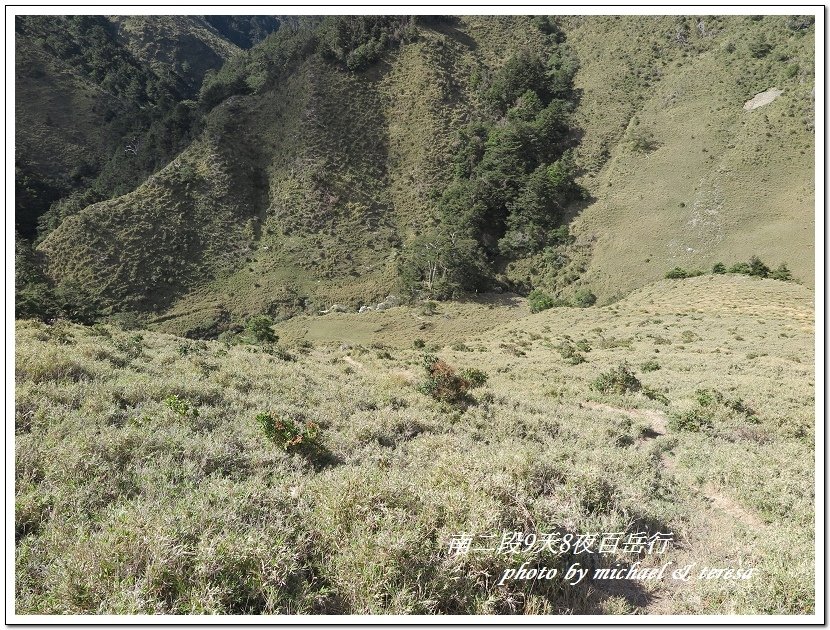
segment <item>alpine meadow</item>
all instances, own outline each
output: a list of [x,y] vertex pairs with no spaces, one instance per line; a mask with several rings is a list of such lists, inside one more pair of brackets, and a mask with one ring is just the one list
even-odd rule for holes
[[27,15],[14,17],[15,295],[14,350],[14,614],[43,615],[816,615],[816,327],[815,15],[448,16]]

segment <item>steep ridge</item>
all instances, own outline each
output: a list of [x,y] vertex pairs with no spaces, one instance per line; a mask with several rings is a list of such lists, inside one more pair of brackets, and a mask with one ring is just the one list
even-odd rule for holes
[[[128,192],[190,142],[190,110],[183,100],[196,98],[205,74],[218,68],[243,50],[200,16],[44,16],[25,15],[15,17],[15,84],[16,226],[26,238],[32,238],[39,219],[54,202],[74,192],[96,190],[72,201],[73,207]],[[273,19],[258,24],[260,29],[276,28],[279,22]],[[237,29],[257,19],[238,15]],[[45,229],[52,229],[62,219],[59,212],[57,217],[46,221]],[[240,34],[229,30],[229,37]]]
[[[566,298],[581,286],[607,302],[677,266],[706,269],[719,260],[729,264],[756,254],[772,265],[785,261],[804,284],[812,285],[813,26],[793,17],[563,17],[555,22],[510,16],[418,21],[413,33],[379,54],[376,61],[352,70],[318,52],[299,28],[286,26],[243,58],[244,72],[225,68],[201,90],[222,102],[206,116],[204,135],[177,159],[203,174],[219,167],[216,177],[231,184],[235,201],[212,194],[220,220],[191,221],[192,246],[172,248],[153,231],[173,232],[180,221],[181,190],[200,188],[188,171],[178,171],[183,186],[172,183],[167,166],[127,196],[93,205],[52,231],[39,247],[49,275],[57,282],[76,282],[111,308],[148,310],[176,332],[204,329],[259,311],[283,316],[318,310],[336,302],[355,308],[399,290],[401,265],[420,236],[445,224],[441,197],[451,187],[460,130],[487,109],[482,90],[512,56],[526,51],[545,56],[562,44],[578,60],[575,158],[586,199],[568,205],[562,217],[573,235],[560,246],[550,232],[548,249],[508,261],[493,258],[494,281],[522,291],[538,286]],[[131,259],[130,236],[114,230],[94,245],[81,226],[103,223],[114,207],[126,223],[140,222],[146,208],[154,212],[142,237],[143,263]],[[774,84],[782,93],[773,103],[745,112],[742,103]],[[209,159],[209,152],[242,157],[236,172]],[[133,283],[132,271],[148,262],[154,268]],[[114,269],[125,270],[119,283],[100,282]],[[290,52],[274,58],[275,41]],[[224,238],[229,239],[222,256],[214,256]]]

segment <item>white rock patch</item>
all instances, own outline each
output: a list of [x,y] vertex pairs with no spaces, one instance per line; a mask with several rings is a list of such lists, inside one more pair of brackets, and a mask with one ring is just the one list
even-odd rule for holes
[[768,90],[758,93],[751,99],[744,104],[744,110],[753,110],[770,103],[782,94],[782,90],[775,88],[769,88]]

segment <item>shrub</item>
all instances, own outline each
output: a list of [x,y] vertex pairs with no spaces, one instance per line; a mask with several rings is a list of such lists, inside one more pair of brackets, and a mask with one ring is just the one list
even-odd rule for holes
[[575,306],[583,308],[591,306],[596,303],[597,296],[587,289],[580,289],[574,294],[573,301]]
[[100,323],[95,323],[90,328],[90,335],[101,336],[107,338],[112,338],[112,334],[109,328],[105,325]]
[[295,362],[297,359],[297,357],[284,348],[279,346],[272,346],[268,345],[267,350],[270,354],[283,361],[291,362]]
[[198,354],[206,350],[207,346],[205,342],[195,342],[187,340],[177,346],[177,353],[181,356],[185,356],[193,354]]
[[143,319],[140,314],[132,311],[124,311],[126,312],[117,313],[112,315],[107,318],[107,322],[117,326],[125,331],[129,331],[139,329],[143,327]]
[[239,332],[235,330],[226,330],[219,334],[217,338],[217,341],[224,345],[227,349],[242,342],[241,336]]
[[711,389],[697,389],[695,395],[698,405],[702,408],[712,409],[716,407],[721,407],[742,415],[748,420],[752,422],[758,422],[756,412],[739,397],[735,398],[727,398],[721,392]]
[[460,376],[465,379],[470,383],[470,388],[484,385],[488,379],[488,374],[484,371],[473,368],[466,368],[460,371]]
[[253,341],[261,343],[274,343],[278,341],[278,337],[272,329],[274,322],[268,315],[257,315],[248,319],[245,328],[247,332]]
[[602,393],[609,393],[624,394],[628,392],[636,392],[642,390],[642,385],[631,370],[627,363],[622,363],[618,367],[600,375],[591,385],[592,388]]
[[712,271],[713,274],[725,274],[727,270],[725,266],[722,262],[718,262],[713,266]]
[[700,340],[700,337],[691,330],[684,330],[681,334],[681,341],[684,343],[692,343]]
[[708,389],[698,389],[695,393],[696,400],[701,407],[710,407],[719,404],[723,401],[723,396],[719,391]]
[[450,365],[433,355],[428,354],[423,357],[423,365],[426,372],[426,376],[419,386],[420,391],[439,401],[454,404],[462,404],[468,401],[468,390],[472,388],[472,383],[466,378],[456,373]]
[[304,445],[310,445],[316,440],[319,434],[319,428],[317,424],[309,421],[301,425],[288,418],[283,419],[275,418],[272,414],[264,412],[258,414],[255,419],[268,440],[286,451],[294,449]]
[[676,267],[666,273],[665,276],[666,279],[681,279],[689,277],[688,272],[680,267]]
[[616,501],[617,490],[612,483],[605,479],[600,477],[582,477],[573,482],[581,507],[589,514],[600,514],[609,511]]
[[763,58],[772,50],[772,46],[765,38],[762,33],[755,39],[749,42],[747,46],[751,56],[755,58]]
[[753,276],[761,277],[766,278],[770,274],[770,270],[768,266],[763,263],[758,257],[753,255],[749,261],[749,274]]
[[792,280],[792,276],[790,271],[787,267],[785,263],[781,263],[774,271],[772,271],[769,277],[776,280],[783,281],[788,281]]
[[713,427],[713,423],[711,417],[703,409],[697,408],[674,415],[669,419],[669,427],[674,430],[680,431],[699,432]]
[[734,399],[727,399],[723,402],[725,406],[735,412],[745,416],[749,420],[757,422],[758,420],[755,411],[744,402],[742,398],[739,397]]
[[528,304],[532,313],[537,313],[555,306],[555,301],[550,295],[538,289],[534,289],[528,296]]
[[643,385],[641,391],[641,393],[649,399],[654,400],[663,404],[668,405],[669,401],[665,395],[658,391],[648,386]]
[[733,265],[729,268],[729,273],[733,273],[749,275],[751,271],[750,265],[742,262],[743,263],[737,263]]
[[15,317],[19,319],[35,318],[46,321],[58,315],[59,312],[52,289],[44,282],[26,284],[16,288],[15,303]]
[[180,398],[177,394],[173,394],[166,397],[164,401],[168,408],[177,414],[183,417],[191,417],[196,418],[200,415],[198,409],[190,402],[185,399]]
[[682,279],[700,276],[703,275],[704,272],[700,270],[686,270],[680,267],[676,267],[669,271],[665,274],[665,278],[670,279]]
[[583,352],[591,352],[592,348],[589,343],[588,340],[583,338],[577,341],[575,345],[577,349]]
[[637,153],[648,153],[657,149],[659,145],[651,133],[651,132],[639,129],[631,133],[629,144],[632,150]]
[[140,334],[135,334],[130,336],[113,338],[112,342],[115,348],[126,355],[128,359],[133,359],[138,358],[142,354],[144,346],[143,341],[143,336]]
[[561,343],[558,347],[561,357],[574,366],[585,362],[584,356],[577,351],[577,346],[566,340]]
[[661,369],[660,365],[655,359],[651,359],[642,364],[641,368],[643,372],[652,372]]
[[431,316],[436,314],[438,309],[437,303],[433,301],[426,301],[422,306],[420,313],[425,316]]
[[416,338],[413,343],[413,347],[416,349],[423,349],[426,345],[425,341],[421,338]]

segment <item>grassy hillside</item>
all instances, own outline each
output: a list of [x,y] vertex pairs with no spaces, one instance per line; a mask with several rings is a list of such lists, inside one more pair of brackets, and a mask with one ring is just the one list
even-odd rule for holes
[[[578,288],[610,301],[676,267],[707,270],[716,262],[731,264],[757,253],[771,267],[785,261],[798,279],[811,287],[813,251],[813,28],[809,20],[790,17],[563,17],[555,23],[509,16],[420,21],[378,54],[379,61],[352,68],[357,50],[343,62],[316,51],[331,24],[286,27],[209,78],[201,90],[205,108],[221,102],[206,118],[204,136],[180,158],[203,170],[201,147],[213,141],[221,151],[243,156],[255,171],[235,183],[234,191],[253,203],[219,202],[218,213],[227,220],[189,221],[193,246],[170,249],[162,233],[178,230],[178,206],[189,203],[162,171],[125,197],[90,206],[55,230],[39,248],[55,281],[77,283],[115,309],[149,309],[168,330],[178,332],[212,329],[259,311],[286,316],[342,303],[354,309],[400,291],[400,269],[415,255],[408,248],[447,224],[445,192],[456,186],[457,152],[465,148],[458,134],[467,124],[492,115],[487,99],[501,67],[517,54],[570,55],[580,64],[575,79],[576,164],[587,200],[571,204],[560,219],[570,223],[571,240],[549,235],[544,252],[492,258],[501,218],[478,236],[496,272],[491,281],[523,292],[535,287],[567,300]],[[95,244],[79,226],[103,223],[113,214],[147,224],[140,263],[132,253],[130,229],[109,231],[107,240]],[[771,86],[783,91],[774,101],[751,111],[743,103]],[[224,237],[228,224],[236,254],[214,258],[210,248]],[[176,277],[172,285],[147,283],[147,273],[132,273],[150,259],[154,278]],[[89,280],[112,274],[115,268],[124,279],[116,285]],[[201,275],[191,271],[206,263],[211,268]]]
[[[126,308],[145,309],[157,307],[187,286],[240,261],[249,248],[250,234],[245,234],[244,218],[255,219],[262,194],[257,185],[256,159],[233,152],[214,139],[206,138],[183,154],[133,192],[110,202],[101,202],[68,219],[40,245],[39,250],[46,255],[51,273],[70,276],[84,288],[93,301],[104,294],[121,300]],[[141,213],[136,216],[135,205],[140,205]]]
[[[441,197],[452,185],[458,131],[490,110],[485,98],[502,65],[521,50],[546,55],[563,38],[580,66],[575,78],[578,100],[574,120],[579,136],[575,159],[589,200],[571,206],[565,215],[575,239],[513,260],[493,279],[524,291],[536,286],[566,299],[580,286],[608,301],[676,267],[707,269],[720,260],[728,265],[756,253],[772,267],[783,261],[808,286],[812,281],[812,25],[794,17],[774,16],[757,19],[748,17],[561,18],[553,28],[530,18],[480,17],[420,22],[415,32],[366,69],[350,70],[309,50],[317,26],[285,28],[207,82],[202,91],[207,103],[237,93],[207,116],[205,135],[233,154],[246,154],[255,172],[236,183],[236,189],[259,200],[244,211],[220,201],[219,213],[231,221],[229,250],[249,253],[213,260],[207,251],[221,236],[212,222],[190,224],[198,238],[190,249],[172,249],[158,233],[176,229],[176,207],[186,202],[161,172],[128,196],[87,208],[77,219],[65,222],[41,245],[49,274],[57,281],[79,283],[115,309],[138,308],[153,310],[172,332],[202,331],[254,312],[290,315],[342,302],[353,309],[398,291],[400,265],[412,240],[446,224]],[[127,273],[117,285],[88,280],[110,274],[113,267],[139,270],[145,263],[131,258],[129,216],[142,223],[147,208],[158,208],[142,237],[142,255],[154,261],[152,278],[180,276],[149,301],[147,273]],[[100,219],[110,224],[104,255],[87,256],[88,239],[76,230],[83,224],[96,225]],[[771,86],[783,91],[773,102],[748,112],[743,103]],[[210,273],[177,273],[203,264],[209,262]],[[492,248],[496,235],[481,234],[482,246]],[[121,31],[141,30],[126,19]],[[200,152],[201,140],[182,159]]]
[[[16,22],[15,609],[16,613],[325,614],[811,614],[815,609],[814,24],[799,16],[596,16],[62,17],[24,16]],[[616,532],[622,537],[671,533],[665,553],[530,546],[527,539]],[[594,575],[574,586],[560,573],[575,562],[590,569],[695,565],[692,580],[614,580]],[[508,579],[522,564],[561,572],[547,579]],[[702,577],[710,568],[752,570],[749,579]],[[476,539],[467,552],[449,548],[463,534]],[[514,533],[525,546],[498,549]]]
[[[577,220],[578,230],[595,242],[585,280],[605,299],[659,278],[672,267],[710,269],[714,262],[743,260],[755,253],[774,265],[785,260],[798,278],[810,287],[814,282],[814,34],[808,20],[786,16],[569,18],[565,28],[582,64],[576,82],[583,92],[579,113],[585,134],[579,149],[589,170],[582,182],[596,199]],[[773,86],[783,92],[774,102],[749,112],[743,103]]]
[[[236,216],[239,227],[245,231],[249,253],[242,264],[230,258],[216,265],[224,271],[216,277],[191,278],[177,270],[193,266],[188,256],[205,257],[199,246],[225,237],[225,229],[191,220],[189,225],[201,235],[193,251],[169,250],[165,241],[143,233],[142,248],[162,276],[179,275],[179,284],[194,289],[173,312],[214,314],[216,306],[237,316],[264,310],[290,315],[297,300],[315,310],[339,300],[352,306],[382,298],[397,286],[397,251],[413,233],[436,220],[434,203],[449,175],[449,146],[460,118],[471,113],[468,98],[450,83],[460,81],[471,61],[468,41],[424,27],[420,38],[384,62],[363,72],[351,72],[316,55],[305,57],[292,53],[282,59],[284,71],[271,59],[271,78],[253,94],[230,97],[207,116],[205,133],[223,150],[246,156],[269,195],[254,212]],[[84,223],[93,226],[121,208],[140,217],[150,208],[175,208],[181,201],[163,171],[128,196],[89,207],[51,233],[39,247],[52,278],[79,282],[117,308],[145,306],[146,283],[139,279],[131,292],[127,282],[120,289],[87,279],[111,274],[111,260],[125,260],[125,268],[137,268],[125,253],[124,237],[114,232],[94,243],[77,229]],[[154,215],[150,223],[157,232],[177,230],[176,211]],[[277,51],[303,45],[289,31],[273,45]],[[515,20],[504,23],[517,33],[527,31],[528,21]],[[154,302],[162,311],[170,302],[163,290]],[[482,34],[480,57],[492,55]],[[459,67],[455,74],[442,67],[451,63]],[[180,159],[191,160],[194,150],[186,150]],[[245,192],[246,181],[238,181],[235,190]],[[426,98],[423,106],[410,106]],[[518,38],[513,47],[525,44]]]
[[[359,336],[350,315],[332,313],[302,326],[292,321],[279,328],[280,346],[197,342],[154,332],[21,321],[16,326],[16,613],[635,613],[810,613],[813,609],[814,316],[812,292],[798,285],[729,275],[653,283],[610,307],[551,310],[528,316],[522,303],[448,305],[431,314],[403,306],[360,317],[372,329]],[[448,553],[450,537],[463,533],[500,536],[504,533],[640,531],[674,532],[676,543],[663,555],[590,555]],[[641,562],[758,569],[750,580],[626,583],[603,580],[568,587],[559,579],[498,584],[503,571],[527,561],[534,567]],[[436,354],[454,368],[483,370],[485,382],[461,397],[440,402],[421,391],[424,352]],[[266,438],[270,419],[291,426],[318,425],[318,435],[287,451]],[[625,363],[639,384],[602,393],[597,378]],[[470,323],[464,336],[452,321]]]

